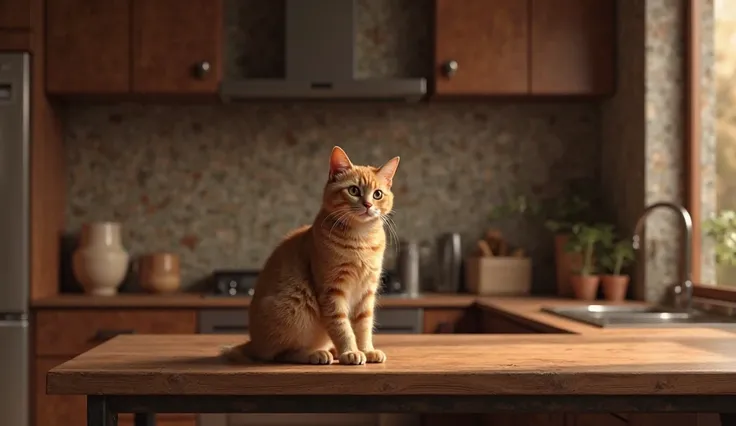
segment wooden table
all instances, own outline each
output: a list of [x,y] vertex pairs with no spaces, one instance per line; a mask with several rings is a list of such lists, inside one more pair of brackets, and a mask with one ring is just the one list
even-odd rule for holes
[[137,425],[151,423],[155,413],[235,413],[242,412],[287,413],[367,412],[478,413],[505,411],[532,412],[721,412],[723,426],[735,426],[736,400],[736,338],[589,336],[559,335],[466,335],[380,335],[375,343],[389,355],[387,364],[358,366],[228,365],[217,357],[218,347],[239,342],[238,335],[124,335],[113,339],[49,371],[47,378],[47,393],[87,395],[88,426],[116,426],[118,413],[135,412]]

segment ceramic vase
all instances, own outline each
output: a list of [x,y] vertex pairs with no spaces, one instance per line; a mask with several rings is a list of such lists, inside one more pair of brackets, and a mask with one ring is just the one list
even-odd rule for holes
[[75,277],[81,284],[88,294],[99,296],[111,296],[117,294],[118,289],[124,280],[129,266],[129,254],[122,245],[121,238],[121,224],[116,222],[97,222],[84,225],[81,232],[80,245],[73,255],[73,270]]
[[178,256],[172,253],[152,253],[140,257],[138,260],[138,266],[139,282],[143,290],[151,293],[162,294],[174,293],[178,291],[181,283],[180,274],[180,264]]

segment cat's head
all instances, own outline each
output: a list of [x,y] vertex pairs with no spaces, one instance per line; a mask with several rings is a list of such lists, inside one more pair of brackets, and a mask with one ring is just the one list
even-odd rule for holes
[[379,168],[371,166],[354,165],[343,150],[336,145],[331,152],[328,180],[324,190],[323,207],[333,217],[344,223],[367,223],[380,220],[382,216],[390,213],[393,207],[394,196],[391,190],[393,178],[399,163],[399,156],[395,157]]

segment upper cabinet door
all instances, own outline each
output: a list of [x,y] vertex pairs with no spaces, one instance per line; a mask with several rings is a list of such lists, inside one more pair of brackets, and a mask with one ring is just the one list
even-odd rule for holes
[[31,26],[31,0],[0,0],[0,30],[10,29],[17,30],[30,30]]
[[527,0],[436,0],[435,64],[435,93],[442,95],[502,95],[525,94],[529,91],[528,57],[529,49],[529,33],[528,29],[529,13]]
[[46,72],[47,92],[57,94],[114,94],[127,93],[130,88],[130,67],[129,63],[130,47],[130,0],[46,0]]
[[531,94],[550,95],[599,95],[613,93],[615,84],[615,50],[616,0],[531,0]]
[[215,94],[218,90],[222,72],[222,36],[223,28],[222,1],[204,0],[133,0],[133,31],[132,44],[133,92],[149,94]]

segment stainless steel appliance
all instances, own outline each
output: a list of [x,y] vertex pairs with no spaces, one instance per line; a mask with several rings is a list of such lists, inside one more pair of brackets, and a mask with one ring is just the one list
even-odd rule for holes
[[419,293],[420,283],[420,256],[418,242],[413,241],[400,241],[399,252],[397,265],[398,275],[398,280],[406,295],[410,297],[417,297]]
[[223,101],[258,99],[263,98],[298,99],[404,100],[409,101],[419,101],[426,93],[427,82],[425,78],[377,78],[363,79],[356,77],[356,0],[285,0],[285,77],[281,79],[225,79],[219,88]]
[[[418,426],[420,422],[418,415],[408,414],[384,414],[378,413],[350,414],[228,414],[200,414],[198,420],[198,426],[385,426]],[[221,310],[201,310],[199,317],[198,332],[205,334],[231,334],[242,335],[242,339],[246,339],[248,332],[248,313],[246,309]],[[419,308],[400,309],[380,309],[376,311],[376,334],[385,333],[415,334],[422,333],[423,325],[423,310]]]
[[238,296],[244,296],[248,297],[253,296],[259,271],[255,270],[217,270],[213,272],[214,292],[215,293],[207,296],[221,296],[225,297]]
[[447,233],[438,237],[436,247],[438,258],[437,258],[435,278],[436,279],[435,286],[436,291],[441,292],[448,292],[455,293],[459,291],[462,277],[462,257],[461,236],[457,233]]
[[29,426],[29,339],[28,308],[30,271],[29,260],[29,203],[30,73],[30,58],[28,53],[0,53],[0,197],[3,205],[0,209],[0,378],[0,412],[3,426]]

